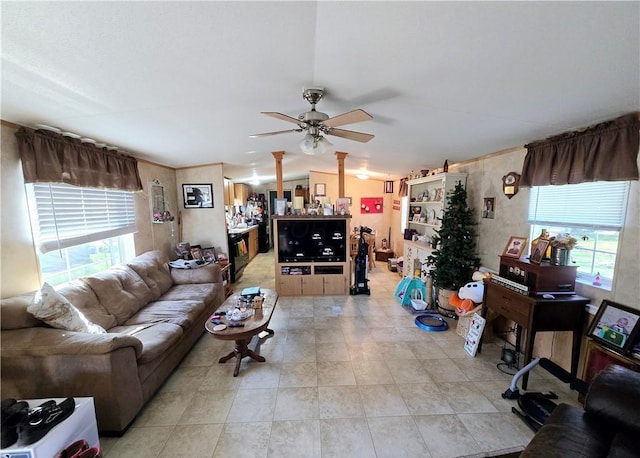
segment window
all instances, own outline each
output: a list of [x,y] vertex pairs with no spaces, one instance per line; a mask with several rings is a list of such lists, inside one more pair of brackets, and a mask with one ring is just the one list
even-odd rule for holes
[[36,243],[43,280],[53,285],[64,283],[79,277],[104,270],[111,266],[125,261],[135,255],[132,234],[136,231],[135,218],[135,207],[133,193],[124,191],[79,187],[63,184],[35,183],[27,186],[34,238]]
[[594,182],[556,186],[532,187],[529,208],[529,221],[531,225],[531,239],[536,238],[545,227],[551,236],[566,232],[578,239],[578,243],[571,253],[572,260],[578,267],[578,281],[611,290],[620,232],[624,224],[629,188],[629,182],[615,181],[617,182]]

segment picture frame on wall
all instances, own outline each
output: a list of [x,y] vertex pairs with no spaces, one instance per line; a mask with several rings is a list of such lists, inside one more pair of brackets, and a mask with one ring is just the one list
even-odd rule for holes
[[623,353],[628,353],[636,341],[640,330],[640,311],[624,305],[616,303],[604,298],[591,324],[587,335],[603,345]]
[[314,187],[314,195],[317,196],[326,196],[326,184],[324,183],[316,183]]
[[392,181],[385,181],[384,184],[384,193],[393,193],[393,188],[394,182]]
[[528,237],[511,236],[508,242],[503,251],[502,255],[515,258],[520,258],[527,244]]
[[214,208],[212,186],[212,184],[182,184],[183,191],[184,203],[184,208]]

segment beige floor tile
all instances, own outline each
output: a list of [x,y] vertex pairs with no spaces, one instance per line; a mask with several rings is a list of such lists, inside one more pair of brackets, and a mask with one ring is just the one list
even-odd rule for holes
[[377,458],[398,458],[429,457],[431,456],[417,427],[413,418],[408,417],[386,417],[368,418],[368,424],[374,444]]
[[427,384],[399,384],[398,387],[401,395],[404,400],[411,415],[427,415],[454,414],[455,412],[434,383]]
[[318,372],[316,363],[286,363],[282,364],[279,387],[310,387],[317,386],[318,382]]
[[295,388],[279,388],[277,394],[277,399],[273,416],[275,420],[298,420],[319,419],[318,398],[318,387],[297,387]]
[[208,366],[180,366],[175,370],[163,385],[160,390],[160,392],[191,391],[195,388],[199,387],[203,382],[210,367]]
[[449,404],[457,414],[472,413],[490,413],[497,412],[496,408],[482,393],[473,382],[460,382],[455,384],[447,383],[438,383],[437,386]]
[[238,377],[240,381],[239,389],[272,388],[278,388],[281,371],[281,363],[274,363],[270,361],[264,362],[258,362],[249,358],[245,358],[241,367]]
[[273,420],[273,413],[276,401],[277,393],[277,389],[271,388],[269,389],[248,389],[238,390],[227,417],[227,423],[262,422]]
[[153,399],[153,403],[148,403],[139,415],[135,420],[133,426],[137,427],[154,426],[176,425],[194,396],[196,391],[188,392],[176,392],[158,393]]
[[221,433],[217,445],[213,454],[213,458],[266,458],[269,444],[269,440],[271,429],[271,421],[267,422],[235,423],[227,423]]
[[196,392],[181,417],[178,423],[180,425],[195,424],[218,423],[224,423],[234,400],[236,392],[235,390],[227,390],[211,389],[209,390],[201,390]]
[[520,447],[524,447],[530,440],[533,434],[527,434],[525,429],[521,427],[523,424],[513,413],[495,413],[491,414],[483,414],[482,419],[479,415],[469,414],[462,414],[458,416],[483,451],[487,451]]
[[320,420],[322,454],[323,458],[368,458],[375,457],[375,451],[369,428],[365,418],[350,418],[346,419],[334,419]]
[[225,390],[229,389],[234,390],[238,388],[241,380],[236,377],[233,377],[234,365],[230,361],[224,364],[220,364],[216,361],[214,365],[210,367],[202,382],[201,383],[199,388],[205,390],[215,388]]
[[158,458],[172,458],[176,457],[193,458],[208,458],[212,457],[224,424],[204,424],[202,425],[185,425],[177,426],[171,433]]
[[156,426],[154,427],[131,427],[123,437],[119,438],[115,444],[111,447],[106,456],[110,458],[154,458],[158,457],[175,426]]
[[[315,335],[315,342],[319,344],[322,343],[345,343],[344,335],[336,319],[327,318],[326,320],[330,320],[333,324],[333,326],[329,328],[315,329],[314,333]],[[314,323],[318,321],[318,319],[314,319]]]
[[287,363],[292,362],[316,362],[316,343],[304,343],[297,345],[290,345],[288,344],[284,350],[283,362]]
[[411,350],[407,345],[406,342],[399,341],[397,342],[382,342],[378,344],[383,356],[386,361],[395,360],[411,360],[415,361],[417,359]]
[[395,382],[385,362],[383,361],[352,361],[356,382],[359,385],[384,384],[390,384]]
[[318,388],[319,410],[319,415],[321,419],[338,418],[364,417],[364,411],[359,391],[356,386],[321,386]]
[[429,415],[427,416],[415,416],[414,419],[429,451],[432,457],[437,458],[444,458],[459,457],[478,453],[481,449],[457,415]]
[[318,384],[320,386],[349,385],[355,385],[356,383],[352,362],[317,362]]
[[417,364],[415,360],[405,359],[391,359],[386,361],[386,363],[394,379],[395,383],[399,384],[412,383],[432,383],[432,380],[425,369],[421,366]]
[[316,358],[318,362],[325,362],[350,361],[349,353],[345,342],[327,342],[325,343],[320,343],[316,344]]
[[322,456],[320,438],[320,425],[319,420],[304,420],[302,421],[274,421],[272,425],[268,453],[268,457],[279,458],[319,458]]
[[430,359],[422,361],[422,365],[427,371],[431,378],[436,382],[454,382],[467,381],[468,379],[462,371],[449,359]]
[[409,411],[402,397],[398,388],[394,383],[389,385],[359,385],[359,389],[366,417],[395,416],[409,415]]

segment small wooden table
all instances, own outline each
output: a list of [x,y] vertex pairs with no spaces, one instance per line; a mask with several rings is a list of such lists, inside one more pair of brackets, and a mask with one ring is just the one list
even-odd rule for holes
[[[271,318],[277,302],[278,296],[276,291],[268,289],[261,289],[261,294],[264,298],[262,308],[258,309],[254,309],[254,314],[248,318],[237,323],[244,324],[244,327],[229,327],[227,326],[235,321],[229,321],[223,316],[212,315],[205,324],[205,329],[216,338],[222,340],[231,340],[235,341],[235,347],[233,351],[227,355],[219,359],[219,363],[223,363],[235,357],[236,359],[236,365],[234,371],[234,378],[238,375],[241,362],[244,357],[249,357],[259,362],[265,362],[265,358],[247,347],[254,336],[264,331],[271,335],[275,334],[273,330],[268,329],[268,325]],[[240,294],[232,294],[221,306],[218,311],[220,312],[234,309],[240,297]],[[228,327],[219,331],[214,331],[215,324],[210,320],[216,318]]]

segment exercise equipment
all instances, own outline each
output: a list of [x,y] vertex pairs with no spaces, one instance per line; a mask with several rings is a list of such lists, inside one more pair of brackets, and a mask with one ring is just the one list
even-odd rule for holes
[[369,247],[364,236],[365,233],[369,234],[372,233],[372,229],[365,226],[360,226],[360,237],[358,243],[358,250],[354,260],[354,283],[350,289],[350,294],[352,295],[363,294],[370,295],[370,290],[368,284],[368,261]]
[[520,393],[517,384],[519,379],[534,368],[539,365],[564,383],[569,383],[571,389],[577,391],[583,395],[587,393],[588,385],[581,380],[574,378],[565,370],[547,358],[536,358],[516,373],[512,379],[510,386],[501,396],[506,399],[517,399],[520,410],[512,406],[512,412],[516,415],[536,433],[549,417],[551,413],[558,405],[552,399],[558,399],[558,397],[553,391],[545,392],[534,392]]

